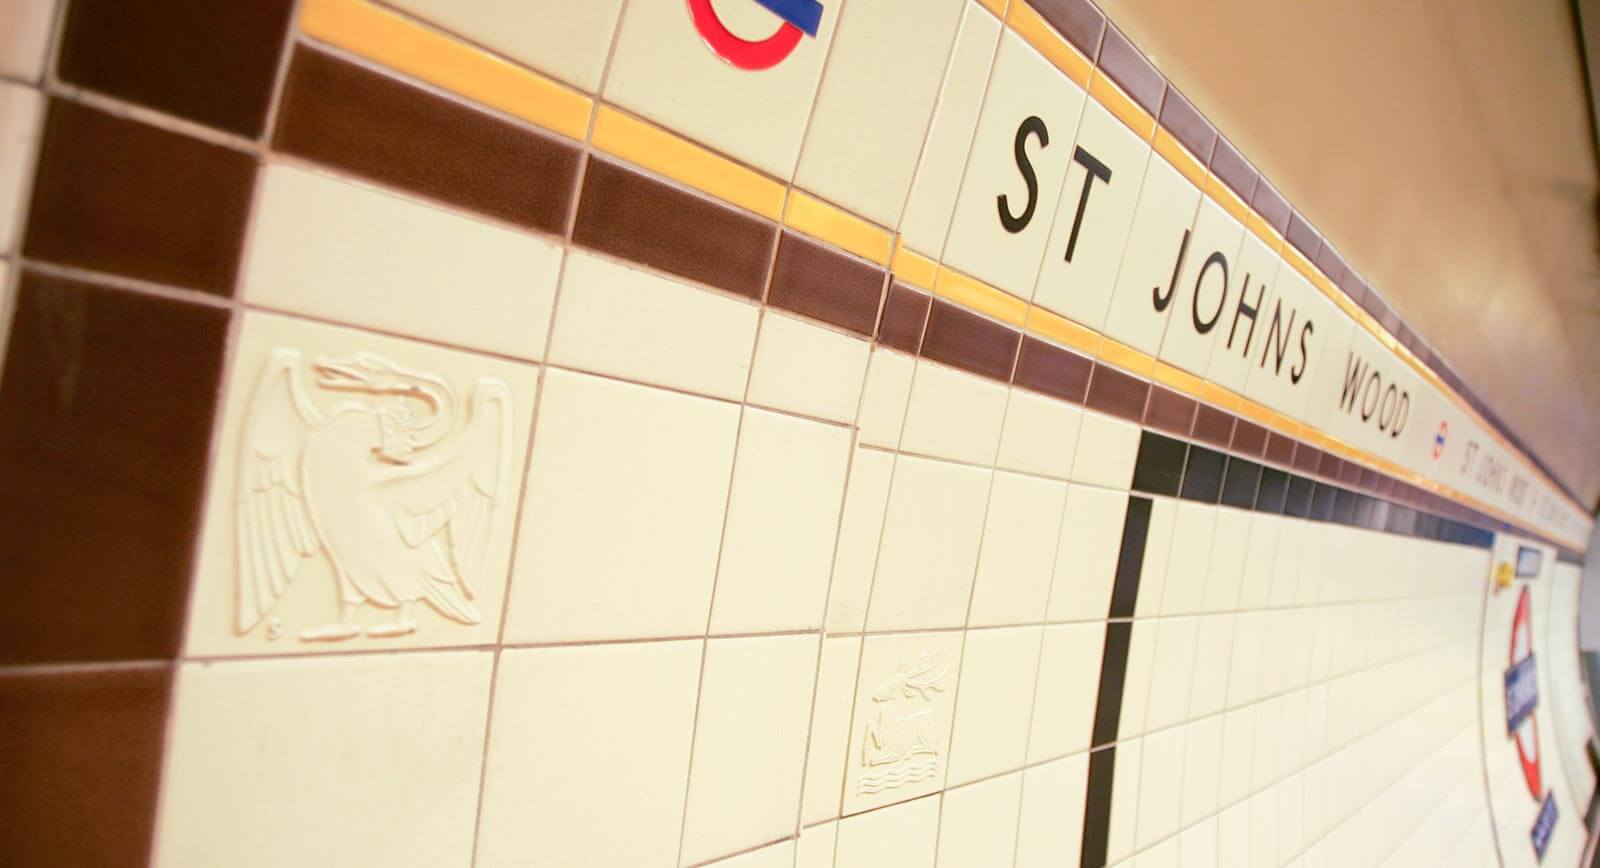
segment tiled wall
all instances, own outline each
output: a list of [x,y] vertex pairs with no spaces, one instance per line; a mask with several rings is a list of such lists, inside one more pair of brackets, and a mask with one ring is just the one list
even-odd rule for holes
[[[209,865],[1256,866],[1529,864],[1531,809],[1505,726],[1505,603],[1533,588],[1545,772],[1561,802],[1545,864],[1576,864],[1593,777],[1582,751],[1592,735],[1575,663],[1576,556],[1590,519],[1322,237],[1090,4],[1076,0],[829,0],[764,70],[725,61],[815,3],[736,0],[596,0],[592,2],[14,0],[0,3],[0,260],[6,346],[0,377],[0,558],[11,593],[0,626],[0,865]],[[1524,544],[1542,553],[1542,574],[1491,582]]]

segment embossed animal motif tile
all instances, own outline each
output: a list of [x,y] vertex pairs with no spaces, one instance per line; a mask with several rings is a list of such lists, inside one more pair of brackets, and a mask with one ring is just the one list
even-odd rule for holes
[[862,656],[844,792],[844,815],[906,800],[944,788],[962,641],[960,633],[869,637]]
[[187,645],[190,656],[325,651],[331,646],[404,647],[473,644],[494,641],[502,606],[536,382],[536,369],[335,327],[304,323],[264,314],[247,314],[227,385],[225,414],[212,473]]

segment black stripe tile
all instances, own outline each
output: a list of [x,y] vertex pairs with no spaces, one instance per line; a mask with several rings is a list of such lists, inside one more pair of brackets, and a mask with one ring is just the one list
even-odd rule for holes
[[1092,746],[1098,747],[1115,743],[1118,733],[1127,666],[1131,645],[1132,623],[1124,621],[1107,623],[1098,687],[1096,710],[1092,734]]
[[1123,530],[1108,617],[1113,618],[1131,618],[1134,614],[1148,533],[1153,501],[1145,497],[1131,496],[1129,500]]
[[1290,480],[1290,475],[1273,467],[1262,467],[1254,508],[1258,511],[1276,514],[1280,514],[1285,511],[1286,502]]
[[1309,517],[1315,521],[1328,522],[1333,520],[1338,489],[1325,483],[1317,482],[1315,486],[1311,501],[1311,509]]
[[1082,844],[1080,850],[1080,867],[1085,868],[1104,868],[1107,858],[1115,764],[1115,747],[1107,747],[1090,754],[1085,801]]
[[1147,430],[1142,432],[1131,486],[1134,490],[1153,494],[1173,496],[1178,494],[1182,480],[1185,457],[1188,444]]
[[1228,457],[1221,495],[1221,502],[1226,505],[1244,509],[1252,509],[1257,501],[1257,494],[1262,475],[1262,466],[1258,463],[1234,456]]
[[1316,484],[1304,476],[1290,475],[1288,484],[1283,512],[1287,515],[1303,518],[1310,517],[1311,507]]
[[1220,496],[1226,459],[1224,454],[1196,445],[1189,448],[1180,495],[1184,499],[1215,504]]

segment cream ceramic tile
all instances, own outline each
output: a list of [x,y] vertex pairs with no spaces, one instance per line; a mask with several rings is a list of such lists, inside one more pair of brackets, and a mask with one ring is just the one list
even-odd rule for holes
[[868,631],[964,626],[978,557],[991,471],[930,459],[900,455],[896,462],[866,623]]
[[576,250],[568,257],[549,354],[550,363],[739,401],[744,395],[757,327],[757,306]]
[[916,363],[911,356],[879,346],[871,355],[862,397],[858,424],[860,443],[894,449],[899,446]]
[[1034,763],[1088,749],[1090,742],[1104,646],[1105,624],[1098,623],[1054,625],[1044,627],[1026,761]]
[[1072,481],[1126,491],[1130,485],[1140,437],[1140,426],[1094,411],[1084,410],[1072,472]]
[[[684,780],[688,776],[702,644],[699,640],[511,650],[501,655],[483,792],[478,847],[478,865],[671,864],[677,853],[684,808]],[[628,835],[619,835],[608,825],[615,816],[628,817]]]
[[1151,731],[1172,726],[1183,721],[1187,712],[1192,685],[1199,628],[1199,619],[1191,617],[1161,618],[1156,624],[1156,643],[1145,720],[1145,729]]
[[1087,485],[1070,485],[1067,495],[1046,620],[1053,622],[1069,620],[1100,620],[1107,617],[1128,503],[1128,493]]
[[482,652],[433,652],[183,665],[177,676],[152,864],[258,866],[330,864],[413,866],[466,865],[471,857],[493,655]]
[[1067,483],[997,471],[992,484],[967,625],[975,627],[1039,622],[1044,619],[1067,490]]
[[1271,314],[1272,291],[1282,260],[1252,232],[1244,232],[1242,236],[1236,263],[1230,269],[1232,304],[1225,307],[1224,316],[1217,326],[1210,361],[1205,373],[1206,379],[1236,392],[1243,392],[1270,322],[1262,320],[1261,311],[1267,311],[1268,321]]
[[1025,771],[1017,841],[1016,868],[1049,868],[1074,864],[1080,855],[1085,808],[1088,754],[1080,754],[1029,768]]
[[1279,541],[1283,529],[1297,521],[1272,515],[1256,514],[1251,517],[1251,528],[1243,575],[1241,579],[1236,607],[1240,611],[1256,610],[1265,607]]
[[28,81],[37,81],[40,77],[49,42],[51,27],[57,4],[56,0],[9,0],[0,7],[0,74]]
[[1200,610],[1209,612],[1233,611],[1237,603],[1247,559],[1248,549],[1253,513],[1231,509],[1220,509],[1216,511],[1215,528],[1211,542],[1209,563],[1206,570],[1206,582]]
[[1230,807],[1221,812],[1218,817],[1217,830],[1217,864],[1223,866],[1246,866],[1250,865],[1249,832],[1250,822],[1249,801],[1244,801]]
[[[844,791],[844,814],[849,815],[912,799],[944,788],[963,641],[961,632],[869,636],[865,641],[857,684]],[[840,864],[847,864],[843,838],[852,821],[847,820],[841,830]]]
[[393,5],[510,58],[589,92],[597,90],[624,0],[577,3],[528,5],[487,0],[395,0]]
[[1202,195],[1181,268],[1170,298],[1170,315],[1158,355],[1161,359],[1198,376],[1206,375],[1216,343],[1225,343],[1232,316],[1237,311],[1242,272],[1235,275],[1237,255],[1244,227],[1210,197]]
[[912,387],[900,448],[906,451],[977,464],[992,464],[995,459],[1005,412],[1008,389],[992,381],[926,360],[918,360]]
[[1125,670],[1123,696],[1118,725],[1118,737],[1126,739],[1138,735],[1143,732],[1154,668],[1160,622],[1155,619],[1143,619],[1132,622],[1128,659]]
[[961,667],[963,691],[958,695],[951,748],[948,785],[955,786],[1020,767],[1024,764],[1042,632],[1040,627],[1018,627],[968,632]]
[[944,795],[939,827],[937,865],[949,868],[967,868],[971,866],[1008,864],[1013,860],[1016,846],[1022,783],[1022,774],[1019,772],[948,790]]
[[812,635],[711,640],[707,645],[691,765],[680,864],[694,864],[793,834],[800,801],[803,769],[819,641]]
[[1011,389],[1008,400],[997,459],[997,467],[1065,479],[1070,476],[1083,413],[1082,408],[1024,389]]
[[912,248],[937,257],[943,251],[978,117],[987,86],[1001,27],[994,17],[977,2],[968,2],[965,9],[917,167],[915,177],[900,225],[901,234]]
[[796,849],[796,859],[794,868],[833,868],[839,823],[834,821],[801,830]]
[[1235,621],[1232,658],[1228,680],[1227,705],[1232,709],[1258,698],[1263,649],[1262,642],[1265,618],[1262,613],[1247,613],[1236,616]]
[[851,817],[839,822],[835,868],[934,868],[939,822],[940,798],[933,796]]
[[1150,146],[1095,100],[1087,100],[1078,129],[1033,297],[1035,303],[1099,330],[1106,314],[1136,208],[1151,151]]
[[1185,614],[1199,611],[1202,607],[1207,581],[1207,570],[1219,509],[1213,505],[1180,501],[1176,507],[1160,608],[1162,615]]
[[1013,32],[1003,35],[957,203],[944,259],[949,264],[1021,298],[1029,298],[1050,232],[1051,220],[1072,153],[1072,142],[1085,92]]
[[748,407],[743,414],[711,613],[711,633],[741,633],[812,629],[821,626],[850,453],[849,429]]
[[825,629],[830,632],[858,632],[864,627],[872,579],[876,567],[895,460],[890,454],[875,450],[857,448],[855,452],[848,479],[828,598]]
[[852,706],[862,640],[852,636],[824,639],[811,720],[802,803],[802,823],[815,823],[837,817],[840,813],[841,795],[849,741]]
[[706,627],[739,413],[737,406],[553,369],[548,372],[528,480],[511,603],[505,630],[507,642],[699,635]]
[[1193,678],[1188,703],[1188,718],[1194,718],[1220,711],[1225,705],[1228,674],[1230,670],[1235,615],[1213,615],[1199,619]]
[[218,448],[213,461],[185,647],[188,655],[220,656],[478,644],[494,641],[500,622],[538,369],[350,329],[255,313],[246,313],[228,378]]
[[[630,4],[625,12],[604,92],[608,100],[786,180],[792,175],[841,4],[825,4],[816,37],[800,35],[791,52],[769,68],[757,71],[742,69],[717,54],[697,27],[695,6],[669,2]],[[733,37],[729,42],[764,42],[786,28],[781,19],[752,0],[732,0],[702,7],[708,10],[698,25],[704,30],[721,31]]]
[[795,182],[881,225],[896,226],[909,187],[964,6],[964,0],[881,0],[872,3],[844,5],[796,172]]
[[[35,89],[0,80],[0,255],[7,255],[17,248],[21,230],[26,191],[29,187],[45,106],[45,99]],[[2,43],[9,37],[0,36],[0,52],[8,48]],[[28,3],[23,3],[17,12],[27,12]],[[12,14],[0,9],[0,19]],[[0,25],[0,34],[7,32]]]
[[868,342],[768,309],[763,317],[747,399],[750,403],[848,424],[856,420],[869,354]]
[[1188,827],[1213,814],[1217,809],[1223,738],[1223,717],[1218,714],[1189,724],[1186,728],[1187,735],[1182,776],[1182,789],[1181,826]]
[[1104,327],[1105,334],[1146,353],[1156,354],[1172,307],[1171,289],[1183,241],[1193,224],[1200,195],[1199,190],[1163,159],[1151,158],[1147,163],[1139,201],[1115,284]]
[[796,842],[791,840],[782,842],[708,864],[706,868],[794,868],[797,852]]
[[270,164],[261,176],[252,235],[244,260],[242,295],[247,303],[538,361],[542,357],[561,264],[561,245],[556,241],[455,214],[417,200],[291,166]]
[[1175,500],[1159,497],[1152,500],[1135,606],[1135,617],[1147,618],[1159,615],[1164,596],[1179,504]]
[[[1107,834],[1107,860],[1121,860],[1133,853],[1141,775],[1142,741],[1136,739],[1119,743],[1116,747],[1109,824]],[[1170,786],[1170,781],[1164,780],[1162,786]]]
[[1285,265],[1279,268],[1270,295],[1270,308],[1264,306],[1258,314],[1259,343],[1245,389],[1245,395],[1293,418],[1301,418],[1308,402],[1315,377],[1306,377],[1307,373],[1313,371],[1322,342],[1331,328],[1335,309],[1295,268]]

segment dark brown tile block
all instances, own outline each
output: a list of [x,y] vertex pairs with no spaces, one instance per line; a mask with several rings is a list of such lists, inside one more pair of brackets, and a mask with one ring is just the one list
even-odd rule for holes
[[1092,360],[1071,351],[1025,335],[1020,348],[1014,381],[1018,385],[1077,404],[1084,404],[1093,367]]
[[521,225],[560,235],[564,230],[579,165],[579,150],[568,144],[319,51],[301,47],[295,50],[285,85],[274,140],[274,148],[446,203]]
[[1368,291],[1368,285],[1356,272],[1347,265],[1343,276],[1339,283],[1340,288],[1357,306],[1361,305]]
[[1158,116],[1166,83],[1160,73],[1128,39],[1113,26],[1108,26],[1103,38],[1097,64],[1138,104],[1153,116]]
[[1361,481],[1363,467],[1351,461],[1344,461],[1340,468],[1339,481],[1350,487],[1358,487]]
[[1145,410],[1144,426],[1153,428],[1182,436],[1186,436],[1191,429],[1197,405],[1194,400],[1157,385],[1152,385]]
[[759,300],[766,286],[768,268],[777,230],[774,225],[605,160],[591,159],[587,169],[573,237],[579,244]]
[[1330,480],[1340,480],[1344,462],[1331,453],[1323,452],[1316,472],[1321,476]]
[[74,670],[13,670],[0,672],[0,731],[6,734],[7,749],[0,752],[0,863],[13,868],[80,866],[144,868],[149,858],[161,773],[166,716],[173,672],[170,663],[98,669]]
[[1086,406],[1137,423],[1142,420],[1150,384],[1114,368],[1097,362],[1090,381]]
[[1285,238],[1289,243],[1305,255],[1307,259],[1315,263],[1320,252],[1322,240],[1320,235],[1298,211],[1294,211],[1291,215]]
[[1297,443],[1294,451],[1293,464],[1295,470],[1307,474],[1314,474],[1318,473],[1324,452],[1303,442]]
[[1010,381],[1020,337],[1018,332],[940,299],[933,299],[921,350],[923,356],[1005,383]]
[[1177,140],[1204,164],[1210,164],[1218,138],[1217,132],[1210,122],[1175,88],[1169,87],[1162,103],[1159,121]]
[[76,0],[68,5],[57,71],[62,80],[248,137],[258,137],[262,131],[293,0],[249,0],[245,2],[204,2],[200,0]]
[[1106,28],[1105,15],[1090,0],[1027,0],[1050,24],[1092,61],[1097,58],[1102,36]]
[[785,231],[780,237],[768,300],[771,305],[840,326],[867,337],[872,336],[884,290],[886,270]]
[[1256,458],[1260,457],[1267,445],[1269,432],[1264,427],[1242,419],[1238,419],[1235,424],[1230,448],[1235,452],[1249,457]]
[[[1297,444],[1295,440],[1281,435],[1275,432],[1268,432],[1268,436],[1265,451],[1265,459],[1287,467],[1295,460]],[[1299,443],[1300,448],[1310,451],[1311,448]]]
[[1287,231],[1292,211],[1287,201],[1264,177],[1258,181],[1250,203],[1266,223],[1281,234]]
[[24,251],[29,257],[224,295],[232,293],[254,179],[255,159],[249,155],[131,120],[120,118],[59,98],[51,102],[44,131]]
[[1202,403],[1198,407],[1192,434],[1196,439],[1218,448],[1227,448],[1231,442],[1233,430],[1236,424],[1236,417],[1226,412]]
[[1251,201],[1259,178],[1258,174],[1237,149],[1225,138],[1218,136],[1208,168],[1247,203]]
[[1336,286],[1341,283],[1347,268],[1345,261],[1332,246],[1324,241],[1315,264]]
[[883,344],[915,355],[919,350],[929,311],[931,298],[927,295],[898,282],[893,282],[888,291],[878,326],[878,340]]
[[226,311],[28,273],[21,280],[0,395],[0,479],[5,480],[6,496],[0,499],[0,558],[11,600],[34,602],[0,607],[0,663],[172,658],[178,651],[228,318]]
[[1377,320],[1381,322],[1388,314],[1389,308],[1379,292],[1369,285],[1368,290],[1360,303],[1362,308]]

